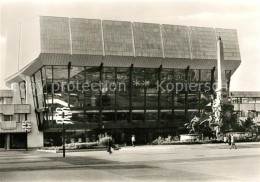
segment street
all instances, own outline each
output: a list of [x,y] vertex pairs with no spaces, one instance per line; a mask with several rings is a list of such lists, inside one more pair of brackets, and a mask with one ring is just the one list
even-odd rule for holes
[[0,182],[15,181],[74,181],[167,181],[260,181],[260,143],[237,143],[238,149],[234,149],[230,150],[227,144],[182,145],[148,146],[125,147],[118,151],[115,151],[110,155],[105,151],[74,152],[66,153],[66,158],[62,158],[62,153],[56,153],[33,151],[0,151]]

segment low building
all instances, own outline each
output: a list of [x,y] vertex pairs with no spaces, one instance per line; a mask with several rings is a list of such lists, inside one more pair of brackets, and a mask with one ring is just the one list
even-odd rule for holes
[[240,114],[240,119],[244,121],[249,117],[254,119],[253,120],[253,121],[260,126],[260,92],[246,91],[232,91],[231,90],[230,95],[232,99],[232,103],[234,104],[234,110],[239,112]]
[[[38,133],[38,129],[30,131],[30,133],[26,133],[22,126],[24,122],[29,120],[34,117],[33,111],[30,105],[25,103],[24,97],[25,92],[18,95],[12,90],[0,90],[0,148],[11,149],[23,149],[27,147],[33,148],[34,147],[38,147],[37,143],[35,146],[35,140],[40,140],[42,134]],[[37,124],[34,122],[32,127],[37,128]]]

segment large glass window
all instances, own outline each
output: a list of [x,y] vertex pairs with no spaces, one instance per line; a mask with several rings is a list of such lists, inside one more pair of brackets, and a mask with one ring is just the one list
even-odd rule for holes
[[35,83],[37,96],[38,102],[38,106],[39,108],[43,108],[44,107],[44,103],[43,90],[42,78],[41,74],[41,70],[40,70],[36,72],[35,77]]
[[31,76],[31,84],[33,97],[34,103],[35,108],[38,108],[38,105],[36,95],[36,86],[34,76],[35,75]]
[[172,104],[173,99],[174,81],[173,76],[174,78],[174,73],[173,69],[162,69],[161,74],[161,84],[162,88],[161,91],[161,96],[160,101],[161,109],[173,109],[172,107],[173,102]]
[[189,70],[188,75],[188,81],[191,82],[199,82],[199,79],[200,75],[198,74],[200,74],[199,70]]
[[255,103],[256,101],[256,99],[254,98],[249,98],[249,101],[247,102],[251,103]]
[[172,111],[162,110],[161,113],[161,121],[171,121],[172,119]]
[[144,102],[145,96],[144,92],[145,76],[145,69],[143,68],[134,68],[133,73],[132,97],[132,102],[133,110],[143,110],[144,108]]
[[249,98],[242,98],[242,103],[248,103],[249,102]]
[[133,111],[132,116],[132,120],[134,123],[139,122],[145,121],[144,120],[144,116],[145,118],[144,111]]
[[56,80],[67,80],[68,78],[68,66],[53,66],[53,74],[52,72],[53,76],[53,79]]
[[211,80],[211,70],[201,70],[201,81],[204,82],[210,82]]
[[146,88],[147,86],[146,93],[146,105],[147,109],[158,109],[158,96],[159,88],[158,90],[157,86],[159,82],[158,75],[158,69],[146,69]]
[[[44,116],[39,115],[38,119],[48,118],[50,124],[57,124],[57,109],[66,107],[70,107],[71,113],[71,120],[74,124],[81,123],[118,122],[128,122],[131,118],[134,123],[138,121],[149,121],[153,122],[158,121],[171,121],[193,116],[187,111],[197,112],[205,107],[210,102],[211,96],[211,91],[205,87],[206,83],[210,88],[211,78],[211,70],[189,70],[186,75],[186,69],[162,69],[159,76],[159,68],[133,68],[132,75],[132,83],[130,83],[130,68],[98,67],[71,66],[69,71],[67,66],[45,66],[38,71],[31,77],[31,81],[36,84],[36,89],[33,93],[35,97],[35,104],[36,108],[47,108]],[[132,102],[132,118],[130,114],[130,102]],[[162,88],[158,89],[160,79]],[[130,93],[130,85],[132,89],[132,93]]]
[[12,119],[12,115],[4,115],[4,121],[11,121]]
[[175,86],[174,93],[175,95],[174,100],[174,104],[175,108],[184,108],[185,104],[185,82],[186,84],[185,79],[185,70],[179,69],[175,69],[174,72],[174,78]]
[[86,73],[85,71],[86,76],[85,81],[85,92],[86,96],[85,100],[86,104],[86,109],[89,110],[96,110],[99,108],[99,104],[100,86],[100,68],[98,67],[86,67]]
[[146,112],[146,116],[144,117],[146,117],[146,121],[151,122],[157,122],[158,120],[158,111],[156,110],[153,111],[149,110]]
[[84,67],[76,67],[72,66],[70,70],[70,82],[69,87],[70,103],[70,107],[74,109],[75,110],[83,111],[84,109],[84,87],[83,89],[85,79],[84,74],[85,76],[85,71]]
[[198,109],[199,105],[199,101],[200,85],[200,71],[198,70],[189,70],[188,75],[188,86],[187,91],[188,89],[187,100],[187,107],[190,109]]
[[116,75],[117,81],[117,104],[118,110],[124,110],[129,109],[129,94],[130,86],[129,81],[130,69],[128,68],[117,68],[117,77]]
[[116,83],[116,72],[115,68],[104,68],[103,71],[103,79],[102,98],[102,105],[104,110],[108,109],[109,110],[115,110],[115,103]]

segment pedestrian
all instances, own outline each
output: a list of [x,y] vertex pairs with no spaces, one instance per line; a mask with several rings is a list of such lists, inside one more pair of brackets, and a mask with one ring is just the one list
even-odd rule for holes
[[111,149],[113,145],[113,142],[111,137],[109,135],[108,137],[108,144],[107,148],[108,146],[107,152],[109,152],[109,154],[112,154],[112,150]]
[[227,136],[225,134],[223,141],[224,139],[224,143],[227,143]]
[[230,147],[231,145],[231,135],[229,133],[228,138],[228,143]]
[[236,150],[237,148],[235,144],[235,138],[233,134],[231,136],[231,142],[230,149],[232,149],[234,147]]
[[133,134],[131,139],[132,143],[132,146],[135,147],[135,144],[134,146],[135,142],[135,136]]

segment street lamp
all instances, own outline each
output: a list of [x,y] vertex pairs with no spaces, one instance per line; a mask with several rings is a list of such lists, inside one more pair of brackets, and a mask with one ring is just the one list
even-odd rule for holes
[[[65,157],[65,134],[64,121],[62,123],[62,136],[63,150],[63,157]],[[65,114],[63,111],[62,113],[62,117],[64,120],[65,116]]]
[[32,126],[31,122],[29,121],[22,121],[22,128],[26,133],[26,152],[28,149],[28,136],[27,136],[29,131],[30,132],[31,132]]

